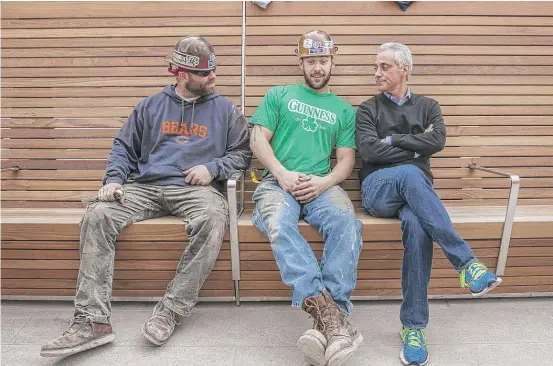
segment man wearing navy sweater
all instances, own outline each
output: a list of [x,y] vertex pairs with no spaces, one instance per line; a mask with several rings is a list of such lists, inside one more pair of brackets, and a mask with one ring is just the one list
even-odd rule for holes
[[469,246],[455,231],[447,212],[433,188],[433,176],[430,169],[430,157],[444,148],[446,139],[446,128],[438,102],[430,98],[415,94],[406,85],[413,66],[411,52],[406,45],[395,43],[382,44],[374,64],[377,89],[381,93],[360,104],[356,116],[356,138],[357,148],[362,157],[363,166],[359,174],[361,182],[362,206],[370,214],[377,217],[399,217],[401,221],[402,237],[404,252],[402,271],[403,300],[400,312],[403,346],[400,357],[404,365],[425,365],[428,361],[425,330],[429,316],[427,290],[430,279],[433,251],[433,240],[438,243],[448,259],[459,273],[462,287],[468,287],[474,296],[481,296],[502,282],[476,258]]

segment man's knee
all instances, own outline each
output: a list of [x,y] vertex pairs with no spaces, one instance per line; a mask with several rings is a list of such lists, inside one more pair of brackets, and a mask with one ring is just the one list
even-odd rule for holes
[[112,229],[116,227],[114,216],[114,211],[111,206],[111,202],[98,202],[89,205],[81,221],[80,225],[82,229],[85,229],[91,227],[95,228]]
[[351,200],[345,191],[339,187],[335,186],[328,190],[328,194],[326,196],[332,204],[333,209],[340,213],[344,215],[345,219],[351,219],[355,220],[355,210],[351,201]]
[[396,167],[401,171],[400,175],[404,184],[412,185],[417,184],[415,185],[426,184],[430,184],[430,182],[423,171],[415,165],[408,164]]
[[229,209],[227,201],[222,198],[217,198],[212,201],[208,203],[203,211],[202,215],[202,219],[212,227],[220,227],[224,228],[228,225],[229,219]]

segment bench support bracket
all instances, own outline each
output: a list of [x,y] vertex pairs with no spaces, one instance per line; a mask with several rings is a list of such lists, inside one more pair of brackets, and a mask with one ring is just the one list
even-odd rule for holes
[[229,219],[230,245],[231,255],[232,277],[234,282],[235,298],[236,304],[240,305],[239,283],[240,277],[240,257],[238,235],[238,219],[244,211],[244,201],[245,181],[244,172],[240,172],[232,175],[227,182],[227,192],[229,207]]
[[479,170],[498,175],[510,178],[510,190],[502,235],[500,248],[496,270],[496,275],[503,276],[505,269],[509,248],[515,214],[517,201],[520,187],[520,176],[497,170],[479,166],[472,162],[468,167],[472,170]]

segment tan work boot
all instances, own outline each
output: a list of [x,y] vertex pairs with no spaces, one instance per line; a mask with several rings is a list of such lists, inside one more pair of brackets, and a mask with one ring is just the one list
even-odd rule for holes
[[317,326],[319,331],[323,334],[327,341],[325,352],[326,366],[339,366],[344,364],[363,341],[363,337],[347,320],[345,316],[331,297],[324,288],[322,296],[314,298],[311,306],[305,308],[315,320],[315,326]]
[[142,332],[146,339],[152,343],[159,346],[165,343],[172,334],[175,328],[175,326],[181,324],[182,316],[174,312],[164,305],[161,299],[154,308],[152,317],[143,325]]
[[325,353],[325,357],[327,361],[327,366],[339,366],[344,364],[363,341],[363,337],[361,333],[356,330],[349,322],[331,297],[325,289],[323,293],[327,303],[327,311],[323,312],[322,320],[325,326],[323,333],[327,339],[328,343]]
[[339,366],[344,364],[363,341],[363,337],[361,333],[356,330],[342,314],[342,324],[340,328],[335,328],[332,332],[328,332],[328,345],[325,352],[325,357],[327,360],[327,366]]
[[305,311],[314,319],[313,328],[306,331],[299,339],[297,344],[304,356],[306,361],[309,365],[322,366],[326,365],[325,352],[327,345],[327,340],[321,331],[324,327],[324,326],[321,320],[321,309],[326,308],[326,299],[322,296],[313,296],[305,299],[302,308]]
[[66,356],[80,352],[106,344],[113,341],[115,337],[110,324],[95,323],[87,322],[76,322],[73,320],[68,330],[60,337],[48,342],[41,347],[40,355],[44,357],[49,357]]

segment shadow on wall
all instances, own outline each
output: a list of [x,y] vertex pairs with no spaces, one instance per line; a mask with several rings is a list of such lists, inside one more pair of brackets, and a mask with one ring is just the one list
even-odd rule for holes
[[251,2],[258,6],[264,9],[268,8],[266,7],[272,2],[270,1],[253,1]]
[[[401,10],[404,11],[414,2],[412,1],[397,1],[397,3]],[[271,2],[272,1],[252,1],[254,4],[264,9],[266,9]]]

